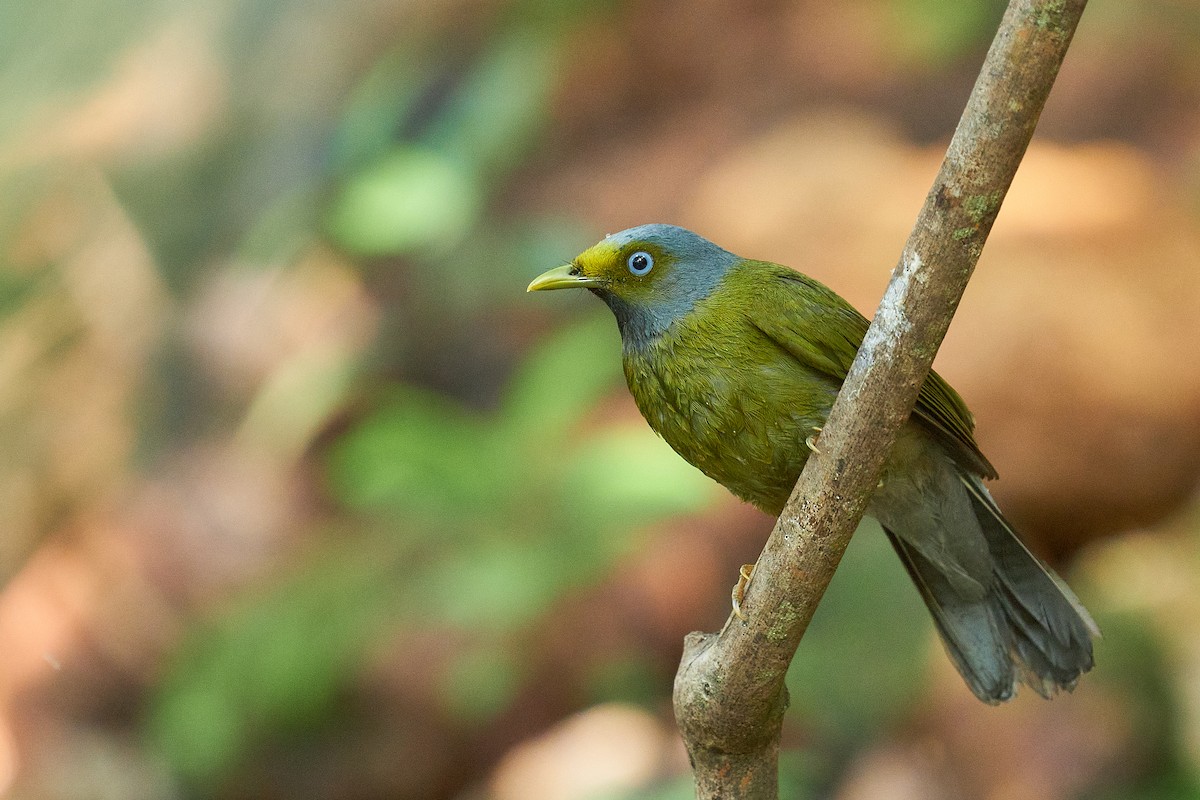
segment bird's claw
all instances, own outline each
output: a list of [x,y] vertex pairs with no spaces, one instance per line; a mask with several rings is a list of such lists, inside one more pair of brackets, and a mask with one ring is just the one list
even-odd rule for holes
[[817,437],[823,429],[820,427],[813,427],[812,429],[815,433],[807,437],[804,441],[805,445],[815,454],[819,454],[820,452],[815,443]]
[[733,614],[740,620],[745,620],[746,618],[741,609],[741,605],[744,599],[746,590],[753,575],[755,564],[743,564],[739,570],[739,578],[731,593]]

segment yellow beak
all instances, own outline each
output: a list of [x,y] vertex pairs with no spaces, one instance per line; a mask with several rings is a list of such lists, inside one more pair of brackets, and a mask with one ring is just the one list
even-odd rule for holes
[[527,288],[528,292],[537,291],[570,288],[591,288],[599,286],[600,282],[593,278],[582,274],[577,266],[573,264],[566,264],[549,270],[540,275],[531,282]]

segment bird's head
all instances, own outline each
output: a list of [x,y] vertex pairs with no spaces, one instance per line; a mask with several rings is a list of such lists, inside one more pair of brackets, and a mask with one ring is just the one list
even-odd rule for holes
[[568,263],[545,272],[530,283],[528,291],[570,288],[587,288],[604,300],[614,312],[627,345],[640,346],[665,331],[673,322],[691,312],[697,303],[713,291],[730,268],[740,261],[738,257],[687,229],[663,224],[647,224],[610,235]]

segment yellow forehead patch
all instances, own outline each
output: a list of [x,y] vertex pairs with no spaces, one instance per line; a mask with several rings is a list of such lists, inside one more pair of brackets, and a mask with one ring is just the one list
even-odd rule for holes
[[612,277],[620,270],[625,269],[622,260],[622,247],[615,243],[606,239],[587,249],[575,259],[575,263],[584,274],[597,277]]

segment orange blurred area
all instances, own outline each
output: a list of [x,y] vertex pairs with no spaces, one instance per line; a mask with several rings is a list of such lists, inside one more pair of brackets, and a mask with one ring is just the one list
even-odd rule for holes
[[[647,429],[624,390],[612,317],[590,298],[526,296],[527,281],[610,232],[652,220],[686,225],[741,255],[785,263],[821,279],[868,313],[878,301],[972,84],[1003,5],[995,0],[855,0],[846,3],[619,0],[597,4],[543,0],[157,3],[103,0],[64,7],[14,2],[0,18],[0,654],[0,796],[16,798],[353,798],[666,800],[692,796],[686,756],[671,719],[671,684],[686,632],[720,626],[741,564],[753,561],[772,523],[684,464]],[[917,595],[873,524],[862,527],[796,658],[781,770],[782,796],[843,798],[1176,798],[1200,796],[1200,40],[1198,2],[1093,0],[936,365],[976,412],[979,443],[1002,475],[994,494],[1036,550],[1067,575],[1104,630],[1094,670],[1072,695],[1046,703],[1028,693],[1000,709],[976,703],[942,653]]]

